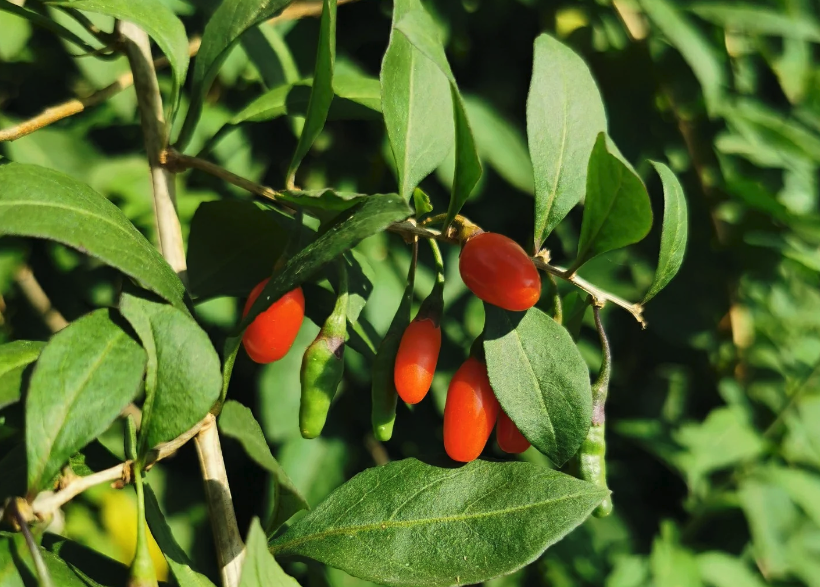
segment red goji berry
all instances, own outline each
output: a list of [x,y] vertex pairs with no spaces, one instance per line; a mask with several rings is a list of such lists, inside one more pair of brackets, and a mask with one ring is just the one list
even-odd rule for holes
[[421,401],[429,391],[433,378],[441,346],[441,329],[431,318],[416,318],[407,328],[403,334],[397,355],[394,370],[394,382],[398,394],[406,403],[415,404]]
[[530,447],[530,442],[527,440],[507,414],[502,410],[499,415],[496,431],[496,438],[499,446],[504,452],[514,454],[522,453]]
[[454,460],[462,462],[469,462],[477,458],[484,448],[498,417],[499,404],[490,385],[486,366],[476,358],[470,357],[461,366],[454,375],[449,385],[444,412],[444,443],[447,454]]
[[470,238],[461,251],[459,262],[460,274],[465,284],[477,297],[489,303],[511,311],[523,311],[532,307],[539,299],[541,292],[541,279],[536,267],[526,253],[516,242],[501,234],[484,232]]
[[[297,287],[284,295],[266,310],[257,316],[245,331],[242,341],[248,355],[255,362],[264,364],[276,361],[284,357],[292,346],[303,322],[305,310],[305,299],[301,287]],[[251,307],[262,291],[270,278],[259,283],[251,292],[244,308],[243,317],[247,314]]]

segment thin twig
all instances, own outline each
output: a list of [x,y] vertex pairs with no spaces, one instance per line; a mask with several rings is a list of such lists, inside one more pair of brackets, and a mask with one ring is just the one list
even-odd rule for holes
[[122,480],[130,466],[130,460],[107,469],[85,476],[73,476],[62,490],[55,492],[43,492],[36,497],[32,504],[33,513],[38,519],[45,520],[52,516],[57,510],[81,493],[99,484]]
[[[88,108],[99,104],[108,100],[122,91],[133,85],[134,81],[132,72],[128,71],[120,76],[110,85],[84,98],[76,98],[48,108],[38,115],[9,128],[0,130],[0,142],[7,141],[13,141],[63,119],[83,111]],[[155,69],[162,69],[169,65],[168,59],[163,56],[153,61]],[[189,55],[195,55],[199,48],[200,38],[194,38],[189,44]]]
[[603,356],[600,371],[596,380],[592,387],[592,426],[599,426],[603,424],[605,420],[605,404],[608,393],[611,371],[612,360],[611,349],[608,339],[604,329],[600,314],[600,306],[593,302],[592,308],[597,331],[599,335]]
[[210,415],[196,437],[196,445],[203,478],[205,483],[205,490],[216,547],[218,562],[224,587],[238,587],[245,553],[243,542],[237,525],[220,442],[214,415]]
[[34,563],[41,587],[55,587],[52,579],[37,545],[25,519],[21,509],[26,502],[21,498],[14,498],[9,505],[11,512],[20,528],[23,534],[27,546]]
[[[256,195],[273,201],[282,206],[291,207],[288,203],[281,201],[279,192],[241,177],[213,163],[202,159],[181,154],[169,148],[162,154],[162,159],[170,169],[178,172],[188,168],[200,170]],[[625,309],[645,328],[646,323],[643,317],[643,305],[632,303],[606,291],[600,289],[574,273],[570,273],[567,269],[549,264],[547,251],[542,251],[532,259],[536,267],[550,274],[569,282],[592,296],[594,303],[601,305],[610,302]],[[420,226],[412,222],[404,221],[395,223],[388,228],[389,231],[401,234],[433,239],[452,244],[458,244],[458,240],[437,230]]]
[[[282,13],[277,16],[272,18],[267,21],[268,24],[276,24],[283,21],[296,20],[308,17],[320,17],[322,12],[323,4],[322,0],[313,0],[309,1],[294,2],[284,9]],[[359,0],[338,0],[337,5],[342,5],[358,1]]]
[[59,311],[53,307],[50,300],[30,269],[27,265],[23,265],[14,275],[14,279],[21,291],[32,307],[54,334],[67,326],[68,322]]

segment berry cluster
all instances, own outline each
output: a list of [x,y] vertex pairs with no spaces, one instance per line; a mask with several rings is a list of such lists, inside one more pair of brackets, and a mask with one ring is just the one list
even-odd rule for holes
[[[486,367],[479,348],[460,366],[449,384],[444,414],[444,444],[447,454],[456,461],[470,462],[481,454],[495,426],[499,447],[507,453],[521,453],[531,445],[501,408],[491,386]],[[459,270],[464,283],[481,300],[510,311],[526,311],[538,301],[541,291],[540,275],[525,251],[510,238],[496,233],[479,232],[467,238],[459,257]],[[403,332],[392,362],[393,381],[396,394],[409,405],[423,401],[431,386],[441,347],[441,323],[442,305],[440,289],[435,289]],[[301,288],[297,287],[275,302],[252,322],[244,333],[243,344],[249,356],[258,363],[268,363],[281,359],[291,347],[304,320],[305,302]],[[303,436],[311,438],[319,434],[324,423],[329,405],[341,376],[327,377],[328,363],[340,360],[344,346],[343,334],[331,353],[316,365],[316,357],[308,357],[314,344],[306,352],[303,368],[300,426]],[[265,287],[267,278],[253,289],[245,306],[244,316]],[[305,377],[306,368],[315,372],[316,377]],[[322,401],[318,401],[314,387],[324,387],[318,394]],[[313,417],[302,417],[311,412]]]

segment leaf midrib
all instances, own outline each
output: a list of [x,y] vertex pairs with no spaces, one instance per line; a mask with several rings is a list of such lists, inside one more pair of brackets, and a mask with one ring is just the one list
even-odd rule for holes
[[[436,518],[425,518],[414,520],[394,521],[386,520],[358,526],[351,526],[336,528],[322,532],[309,535],[287,542],[271,545],[269,549],[272,554],[297,546],[304,543],[337,535],[351,533],[355,534],[377,530],[386,530],[392,528],[408,528],[426,524],[439,524],[480,519],[497,516],[502,516],[530,509],[544,507],[563,501],[603,492],[603,490],[596,489],[591,491],[576,493],[542,501],[508,508],[473,514],[460,514]],[[547,472],[534,478],[545,476]]]

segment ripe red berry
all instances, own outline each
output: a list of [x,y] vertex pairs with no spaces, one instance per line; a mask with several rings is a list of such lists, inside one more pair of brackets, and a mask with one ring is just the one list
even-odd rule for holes
[[[255,362],[264,364],[276,361],[284,357],[292,345],[300,329],[304,318],[305,306],[305,300],[301,287],[297,287],[284,295],[266,310],[257,316],[245,331],[242,341],[248,355]],[[244,308],[243,317],[247,314],[254,302],[258,297],[269,280],[269,278],[259,283],[251,292]]]
[[503,410],[500,411],[496,431],[496,438],[499,446],[504,452],[514,454],[522,453],[530,447],[530,443],[519,430],[515,424]]
[[489,303],[511,311],[523,311],[529,309],[538,301],[541,291],[541,281],[539,273],[531,260],[525,252],[516,242],[501,234],[485,232],[470,238],[464,246],[460,254],[459,267],[462,279],[469,289],[479,298]]
[[495,424],[500,407],[489,382],[486,366],[471,356],[462,365],[454,375],[449,385],[444,414],[444,443],[447,454],[454,460],[462,462],[469,462],[477,458],[483,450]]
[[421,401],[429,391],[432,382],[441,346],[441,329],[429,318],[416,319],[409,324],[402,337],[396,359],[394,370],[394,380],[396,389],[402,400],[410,404],[415,404]]

